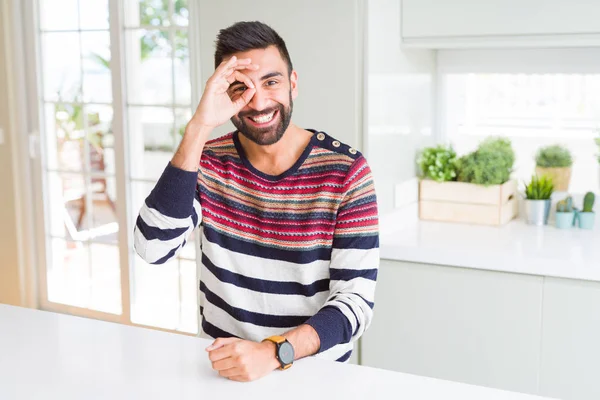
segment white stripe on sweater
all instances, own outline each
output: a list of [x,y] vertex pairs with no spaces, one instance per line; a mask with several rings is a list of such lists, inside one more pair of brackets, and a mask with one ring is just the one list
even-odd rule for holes
[[[203,234],[202,241],[202,246],[204,254],[218,267],[242,274],[254,278],[266,280],[285,282],[297,282],[303,284],[311,284],[317,280],[329,278],[329,269],[330,263],[326,260],[319,260],[306,264],[299,264],[278,260],[267,259],[244,254],[231,251],[221,247],[214,243],[208,241]],[[238,270],[236,270],[235,266],[239,266]]]
[[[203,266],[201,270],[201,274],[202,280],[209,290],[227,302],[232,306],[245,309],[245,310],[258,313],[268,313],[273,315],[292,316],[312,316],[318,311],[328,298],[329,294],[328,290],[318,293],[311,297],[306,297],[302,295],[263,293],[243,288],[218,280],[208,269]],[[235,299],[235,303],[231,304],[231,299]]]
[[333,248],[331,256],[331,268],[349,269],[356,270],[373,269],[378,268],[380,258],[379,249],[339,249]]

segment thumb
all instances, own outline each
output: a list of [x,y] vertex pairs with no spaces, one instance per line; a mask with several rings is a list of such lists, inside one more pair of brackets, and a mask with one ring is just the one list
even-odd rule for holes
[[211,351],[235,342],[241,340],[241,339],[234,337],[230,337],[226,338],[217,338],[211,345],[206,348],[206,351]]
[[233,103],[236,109],[236,114],[246,105],[247,105],[255,94],[257,89],[253,88],[247,88],[241,96],[236,99]]

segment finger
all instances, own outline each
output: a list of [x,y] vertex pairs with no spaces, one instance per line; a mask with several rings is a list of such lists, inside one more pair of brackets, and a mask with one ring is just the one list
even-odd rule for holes
[[224,359],[223,359],[212,362],[212,368],[217,371],[227,370],[228,369],[232,368],[237,367],[237,363],[233,357],[229,357]]
[[223,347],[217,348],[213,350],[210,350],[208,356],[210,361],[213,362],[228,358],[234,356],[234,348],[232,344],[228,345],[224,345]]
[[216,68],[214,73],[213,74],[214,76],[222,74],[228,67],[235,64],[238,60],[236,56],[232,56],[231,58],[227,60],[223,60],[220,65]]
[[242,374],[237,374],[239,375],[235,375],[227,377],[230,380],[240,382],[247,382],[250,380],[246,376]]
[[241,72],[237,71],[234,71],[234,72],[225,78],[230,85],[237,81],[240,82],[244,83],[248,88],[255,88],[254,84],[250,78],[246,75]]
[[228,344],[233,343],[237,341],[240,341],[241,339],[234,337],[229,337],[227,338],[217,338],[211,345],[206,348],[206,351],[211,351],[222,347]]
[[249,58],[242,59],[238,59],[234,56],[227,61],[227,62],[219,66],[215,71],[214,75],[219,76],[223,76],[226,72],[228,70],[238,65],[250,65],[253,61]]
[[223,377],[232,378],[237,378],[235,377],[241,378],[241,371],[238,367],[234,367],[232,368],[231,368],[219,371],[219,375]]
[[249,103],[252,98],[255,94],[257,89],[253,88],[249,88],[245,90],[243,94],[233,101],[234,106],[236,110],[236,114]]
[[225,77],[227,77],[236,71],[245,70],[257,70],[260,68],[259,65],[255,64],[241,65],[237,64],[230,67],[229,67],[223,75]]

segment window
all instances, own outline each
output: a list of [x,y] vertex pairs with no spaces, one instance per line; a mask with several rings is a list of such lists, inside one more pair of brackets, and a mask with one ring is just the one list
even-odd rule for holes
[[[191,238],[177,259],[160,266],[148,265],[136,256],[131,244],[123,240],[123,231],[132,232],[139,209],[178,145],[192,109],[190,58],[188,40],[188,8],[186,0],[38,0],[39,88],[42,120],[40,127],[42,142],[41,164],[43,193],[39,200],[44,203],[44,221],[39,225],[45,236],[44,250],[47,263],[42,279],[43,306],[49,309],[72,312],[112,320],[192,333],[196,332],[198,319],[195,249],[195,238]],[[122,45],[123,69],[112,64],[112,53]]]
[[514,176],[521,182],[530,178],[535,169],[535,154],[540,147],[555,144],[565,145],[571,152],[574,160],[569,191],[575,193],[599,190],[598,149],[594,141],[600,134],[600,70],[598,62],[588,58],[594,56],[599,57],[598,53],[589,53],[582,59],[582,50],[549,50],[548,51],[442,52],[439,67],[442,83],[441,120],[443,137],[451,142],[459,154],[464,154],[474,149],[484,136],[504,136],[511,139],[516,155]]

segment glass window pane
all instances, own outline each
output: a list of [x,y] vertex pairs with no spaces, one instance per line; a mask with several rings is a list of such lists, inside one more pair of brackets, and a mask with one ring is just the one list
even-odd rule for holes
[[86,32],[81,34],[81,42],[83,57],[83,100],[86,102],[95,102],[110,103],[112,100],[112,93],[110,63],[110,36],[108,32]]
[[45,106],[45,144],[47,167],[53,170],[76,171],[83,171],[84,167],[83,150],[83,106],[65,103],[47,103]]
[[188,0],[174,0],[174,10],[173,21],[175,25],[184,26],[188,26],[189,21],[189,17]]
[[155,183],[144,182],[140,182],[132,181],[130,184],[131,196],[132,200],[131,205],[131,209],[129,214],[130,222],[130,226],[135,226],[136,220],[140,210],[146,198],[150,193],[154,187]]
[[89,145],[90,157],[90,168],[92,172],[115,175],[116,170],[115,164],[114,135],[112,129],[113,111],[112,107],[100,105],[85,105],[87,128],[87,136]]
[[116,194],[116,179],[113,177],[104,177],[92,176],[90,189],[92,210],[89,216],[92,227],[89,232],[89,238],[100,242],[118,244],[118,235],[119,227],[117,219],[116,206],[117,201]]
[[504,136],[511,140],[516,156],[513,177],[520,181],[528,181],[535,172],[535,155],[541,147],[557,144],[565,146],[573,155],[572,173],[569,189],[570,193],[584,193],[588,191],[597,191],[600,187],[599,170],[597,166],[597,148],[594,144],[600,122],[600,74],[501,74],[467,73],[461,74],[449,74],[445,76],[446,91],[445,104],[445,132],[460,156],[475,149],[485,136]]
[[48,184],[46,195],[48,200],[47,209],[50,235],[56,237],[65,237],[74,241],[88,239],[80,234],[80,230],[84,223],[84,212],[85,180],[82,174],[60,174],[51,172],[47,174]]
[[125,26],[130,27],[148,26],[165,27],[170,26],[169,5],[170,0],[124,0],[124,6]]
[[79,0],[80,14],[80,24],[82,30],[101,29],[109,29],[109,13],[108,0]]
[[47,271],[48,293],[48,300],[52,302],[116,314],[122,313],[121,300],[119,257],[118,247],[93,243],[89,245],[84,242],[74,242],[55,238],[50,240],[51,261]]
[[175,143],[175,150],[182,139],[185,132],[185,129],[192,116],[191,108],[176,108],[175,111],[176,128]]
[[181,320],[179,330],[182,331],[192,333],[197,333],[198,325],[198,319],[199,311],[197,298],[198,294],[198,282],[196,265],[195,261],[180,260],[180,275],[181,297]]
[[189,49],[187,32],[183,31],[176,31],[174,37],[174,49],[175,47],[174,59],[175,96],[176,95],[175,103],[181,105],[187,105],[191,103],[191,86],[189,60]]
[[122,314],[121,291],[121,275],[119,254],[119,250],[118,246],[99,243],[90,243],[89,247],[91,258],[91,274],[92,278],[89,308],[100,311],[115,314]]
[[174,260],[161,265],[151,265],[144,262],[137,254],[134,259],[131,277],[131,322],[168,329],[178,329],[180,316],[178,260]]
[[126,61],[127,71],[128,101],[132,104],[148,104],[152,105],[165,104],[173,104],[173,64],[171,58],[171,47],[168,32],[157,30],[125,30],[127,54]]
[[78,0],[40,0],[39,4],[40,22],[42,30],[76,30],[79,28],[78,7]]
[[128,116],[129,122],[129,153],[132,177],[146,179],[158,180],[164,169],[173,156],[175,139],[173,110],[168,108],[140,107],[130,107]]
[[81,97],[81,58],[80,51],[79,34],[75,32],[73,33],[47,33],[42,35],[42,41],[43,82],[45,99],[49,101],[64,102],[80,101]]
[[89,307],[90,301],[91,271],[90,266],[89,247],[83,242],[79,242],[67,241],[55,238],[50,240],[50,244],[51,260],[47,270],[48,300],[52,302],[85,308]]

